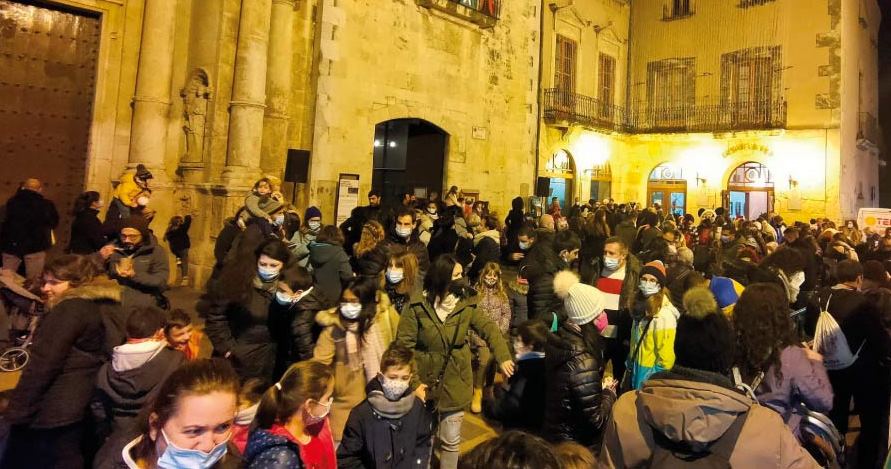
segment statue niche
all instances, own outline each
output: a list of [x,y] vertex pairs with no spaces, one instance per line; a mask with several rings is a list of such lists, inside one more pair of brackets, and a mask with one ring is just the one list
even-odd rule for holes
[[203,69],[196,69],[190,76],[186,86],[181,90],[180,95],[183,100],[183,112],[184,152],[180,162],[185,166],[200,166],[204,161],[205,140],[208,118],[209,102],[212,98],[212,92],[207,74]]

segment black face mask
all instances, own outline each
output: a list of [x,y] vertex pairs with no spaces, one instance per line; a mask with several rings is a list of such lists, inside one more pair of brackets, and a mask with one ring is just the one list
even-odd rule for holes
[[117,249],[121,252],[126,255],[128,255],[132,254],[137,250],[139,246],[135,244],[127,243],[125,244],[121,244],[121,246]]
[[451,280],[449,287],[449,293],[453,294],[459,297],[469,296],[467,290],[470,289],[468,281],[465,276],[461,278],[456,280]]

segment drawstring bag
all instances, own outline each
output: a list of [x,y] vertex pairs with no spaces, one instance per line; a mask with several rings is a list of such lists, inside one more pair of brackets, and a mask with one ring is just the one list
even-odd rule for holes
[[822,355],[824,364],[827,370],[838,370],[850,367],[857,359],[865,343],[865,339],[861,344],[856,353],[852,353],[847,340],[837,321],[828,311],[829,302],[832,295],[821,309],[817,323],[812,349]]

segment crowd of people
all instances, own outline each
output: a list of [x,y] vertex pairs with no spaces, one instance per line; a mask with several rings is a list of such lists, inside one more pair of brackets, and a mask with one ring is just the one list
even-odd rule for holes
[[[59,217],[40,193],[39,180],[28,180],[8,204],[0,238],[6,277],[24,264],[26,285],[43,295],[43,311],[29,348],[30,358],[2,416],[2,468],[40,467],[155,468],[390,468],[775,467],[881,467],[887,455],[891,380],[891,234],[822,218],[788,223],[773,213],[750,220],[730,217],[722,208],[687,214],[605,200],[562,206],[555,200],[543,215],[533,216],[520,196],[501,217],[483,202],[466,200],[457,187],[418,201],[411,193],[389,202],[374,190],[340,227],[326,222],[319,208],[296,209],[283,201],[275,178],[261,178],[215,239],[213,272],[196,307],[204,328],[166,298],[171,275],[165,243],[179,266],[176,283],[188,278],[190,215],[174,217],[160,237],[149,228],[153,213],[147,209],[150,173],[140,166],[119,185],[104,221],[99,193],[87,192],[77,202],[68,253],[43,262]],[[464,413],[481,414],[503,433],[461,455]],[[849,450],[843,445],[852,412],[860,417],[856,442]],[[212,346],[202,350],[202,331]]]

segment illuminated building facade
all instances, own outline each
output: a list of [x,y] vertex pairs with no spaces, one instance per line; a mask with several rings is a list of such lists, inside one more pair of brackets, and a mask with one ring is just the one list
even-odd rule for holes
[[773,211],[796,221],[818,216],[853,219],[858,208],[878,205],[877,90],[877,34],[881,15],[875,0],[739,0],[718,2],[703,0],[600,0],[588,2],[550,1],[543,12],[542,98],[538,177],[549,178],[550,194],[566,201],[611,198],[621,201],[658,203],[676,213],[696,213],[699,208],[727,207],[731,214],[752,218]]

